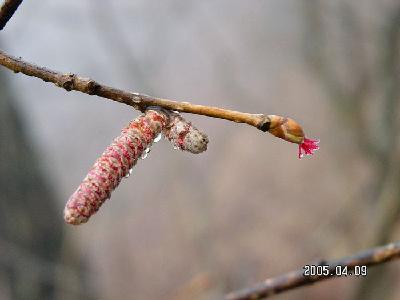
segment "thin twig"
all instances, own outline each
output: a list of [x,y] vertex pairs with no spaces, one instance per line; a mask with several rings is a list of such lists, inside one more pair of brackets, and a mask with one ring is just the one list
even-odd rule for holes
[[2,30],[13,15],[23,0],[5,0],[1,7],[0,8],[0,30]]
[[400,258],[400,241],[383,246],[366,250],[357,254],[334,261],[328,262],[322,262],[318,264],[322,266],[328,265],[330,275],[324,276],[304,276],[304,270],[302,269],[291,272],[277,277],[268,279],[252,287],[247,288],[231,293],[226,296],[226,300],[253,300],[264,299],[273,295],[299,287],[315,283],[327,279],[336,278],[335,268],[338,266],[347,266],[349,272],[353,270],[357,266],[372,266],[384,263],[396,259]]
[[138,110],[143,111],[150,106],[158,106],[170,110],[201,115],[233,121],[239,123],[245,123],[263,131],[268,131],[271,122],[268,116],[263,114],[251,114],[214,107],[193,104],[186,102],[178,102],[166,99],[162,99],[142,94],[129,92],[101,84],[89,78],[83,78],[71,73],[61,73],[24,61],[20,58],[14,57],[0,50],[0,64],[16,73],[20,72],[26,75],[39,78],[46,82],[52,82],[57,86],[63,88],[68,91],[74,90],[91,95],[95,95],[129,105]]

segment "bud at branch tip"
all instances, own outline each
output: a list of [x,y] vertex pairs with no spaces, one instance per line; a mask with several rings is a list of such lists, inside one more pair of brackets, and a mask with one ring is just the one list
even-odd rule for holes
[[315,151],[319,149],[319,140],[310,139],[305,137],[302,127],[298,123],[292,119],[279,116],[275,115],[268,115],[270,122],[270,126],[268,132],[277,137],[285,140],[289,142],[298,144],[298,155],[300,160],[304,155],[312,155]]

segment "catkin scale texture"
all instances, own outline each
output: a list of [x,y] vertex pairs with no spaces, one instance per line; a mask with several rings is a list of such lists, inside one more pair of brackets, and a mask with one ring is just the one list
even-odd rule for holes
[[164,128],[168,122],[168,116],[164,112],[153,110],[148,110],[145,114],[132,121],[122,130],[120,135],[114,139],[111,144],[97,160],[80,185],[68,200],[64,210],[64,218],[67,223],[75,225],[87,222],[90,217],[97,212],[106,199],[110,198],[112,191],[118,186],[122,179],[129,174],[130,170],[136,163],[138,159],[142,155],[143,151],[153,143],[154,139]]
[[209,141],[207,135],[199,130],[195,127],[190,122],[186,120],[179,114],[172,112],[170,114],[170,119],[169,123],[163,131],[164,136],[177,148],[186,151],[190,152],[194,154],[198,154],[207,150],[207,145]]

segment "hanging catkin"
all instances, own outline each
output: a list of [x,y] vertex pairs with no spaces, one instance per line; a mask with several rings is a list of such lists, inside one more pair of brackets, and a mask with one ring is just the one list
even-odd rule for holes
[[154,140],[162,131],[168,122],[168,115],[162,111],[154,110],[148,110],[145,114],[132,121],[123,129],[121,133],[104,152],[98,160],[97,160],[80,185],[69,199],[65,207],[64,214],[64,218],[67,223],[76,225],[87,222],[88,220],[110,196],[112,191],[118,186],[122,178],[130,174],[130,170],[141,156],[144,151],[150,147]]
[[164,136],[173,144],[175,148],[176,148],[196,154],[203,152],[207,150],[207,145],[209,141],[207,135],[199,130],[195,127],[190,122],[186,120],[179,114],[174,112],[170,112],[170,122],[163,131]]

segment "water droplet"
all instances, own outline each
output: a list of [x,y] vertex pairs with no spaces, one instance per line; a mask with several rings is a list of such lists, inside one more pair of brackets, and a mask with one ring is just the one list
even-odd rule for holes
[[173,146],[174,150],[178,150],[180,148],[176,145]]
[[147,157],[149,152],[150,152],[150,147],[147,147],[143,152],[141,156],[141,159],[145,159]]
[[160,132],[154,139],[154,143],[156,143],[160,141],[162,137],[162,135]]
[[133,168],[131,168],[125,176],[125,178],[128,178],[132,173],[133,172]]

